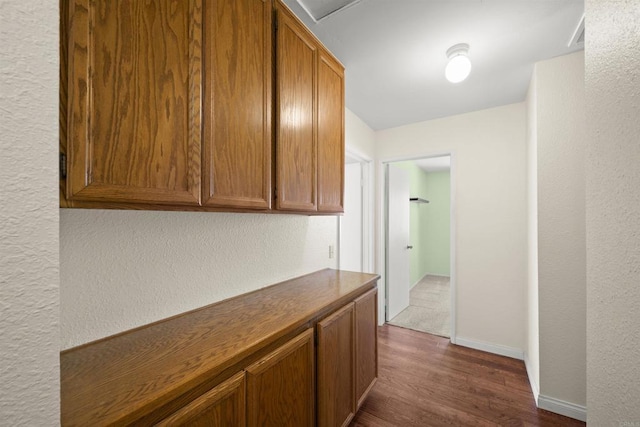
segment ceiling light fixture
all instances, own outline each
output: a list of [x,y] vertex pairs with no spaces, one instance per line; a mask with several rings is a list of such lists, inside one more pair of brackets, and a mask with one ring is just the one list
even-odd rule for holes
[[453,46],[447,50],[447,56],[449,60],[445,69],[445,76],[450,83],[458,83],[466,79],[470,73],[471,69],[471,63],[468,57],[469,44],[461,43]]

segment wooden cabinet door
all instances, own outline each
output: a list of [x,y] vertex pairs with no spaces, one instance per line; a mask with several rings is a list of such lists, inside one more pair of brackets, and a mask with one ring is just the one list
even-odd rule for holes
[[168,427],[168,426],[209,427],[214,426],[245,427],[245,381],[244,372],[240,372],[233,377],[219,385],[170,416],[157,424],[157,426]]
[[316,95],[317,45],[310,33],[294,18],[286,7],[278,3],[277,13],[276,78],[276,121],[276,205],[279,210],[312,211],[317,210],[317,188],[316,104]]
[[313,329],[309,329],[246,369],[248,385],[247,393],[248,407],[248,426],[272,426],[276,427],[285,426],[297,427],[302,426],[313,426],[315,418],[314,407],[314,374],[315,370],[314,357],[314,338]]
[[344,69],[338,62],[322,50],[320,50],[318,66],[318,191],[318,211],[329,212],[344,212],[343,196],[344,192],[344,166],[345,162],[344,145]]
[[377,289],[373,289],[355,300],[356,357],[356,401],[359,408],[376,381],[378,372],[377,333]]
[[205,34],[204,39],[205,65],[204,106],[203,205],[214,206],[267,209],[271,208],[272,166],[272,54],[273,50],[272,5],[271,0],[215,0],[205,3]]
[[175,1],[171,0],[136,1],[90,0],[69,0],[67,29],[68,73],[66,106],[67,116],[66,122],[67,152],[69,169],[67,175],[67,197],[73,200],[186,205],[198,205],[200,201],[201,89],[202,0]]
[[354,302],[349,304],[317,324],[318,342],[317,362],[318,366],[318,384],[317,388],[318,406],[318,425],[322,427],[347,426],[356,412],[355,395],[355,353]]

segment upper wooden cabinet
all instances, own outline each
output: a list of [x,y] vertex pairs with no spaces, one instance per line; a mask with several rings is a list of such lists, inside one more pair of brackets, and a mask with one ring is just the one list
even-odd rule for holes
[[338,62],[323,49],[320,49],[318,65],[318,151],[318,210],[325,212],[344,212],[343,190],[344,186],[344,167],[339,168],[335,165],[344,165],[345,161],[344,126],[344,69]]
[[298,210],[313,211],[317,210],[317,94],[317,45],[308,30],[284,7],[278,2],[277,26],[276,70],[277,80],[276,102],[277,120],[277,157],[276,168],[277,208],[284,210]]
[[270,1],[258,0],[218,0],[205,3],[205,18],[204,125],[204,190],[203,205],[208,206],[221,206],[266,209],[271,208],[272,169],[272,57],[273,53],[272,32],[272,6]]
[[202,10],[201,0],[184,1],[158,0],[151,2],[96,0],[70,0],[68,22],[63,15],[62,28],[68,32],[68,79],[66,83],[68,98],[63,100],[67,121],[66,125],[68,166],[66,192],[70,200],[198,205],[200,201],[201,185],[200,157],[201,153],[200,110],[201,76]]
[[[271,0],[151,0],[147,1],[61,0],[61,87],[60,119],[61,151],[66,157],[65,177],[61,180],[61,206],[79,207],[222,211],[264,211],[273,209],[299,213],[342,213],[344,162],[344,69],[282,3]],[[274,8],[281,26],[275,31]]]
[[277,12],[276,72],[277,78],[276,104],[277,124],[277,159],[276,168],[277,208],[283,210],[333,212],[343,212],[344,162],[344,68],[324,48],[303,24],[278,0],[276,4]]

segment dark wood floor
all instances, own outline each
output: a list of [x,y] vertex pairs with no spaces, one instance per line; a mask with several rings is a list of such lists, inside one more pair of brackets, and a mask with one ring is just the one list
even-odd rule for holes
[[582,422],[536,408],[524,365],[522,361],[450,344],[449,339],[388,325],[379,328],[379,379],[350,426],[563,426],[585,426]]

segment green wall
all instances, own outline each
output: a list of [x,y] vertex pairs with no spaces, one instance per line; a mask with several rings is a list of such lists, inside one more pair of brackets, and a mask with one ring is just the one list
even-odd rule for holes
[[410,256],[410,281],[412,286],[425,275],[430,274],[446,276],[450,276],[450,241],[449,237],[450,229],[450,176],[449,171],[426,173],[412,161],[396,162],[395,164],[408,171],[410,176],[410,197],[417,197],[429,200],[429,204],[411,203],[410,208],[410,243],[413,247]]
[[421,255],[425,263],[425,269],[427,273],[437,275],[450,276],[450,175],[448,171],[426,173],[425,183],[427,191],[427,198],[431,202],[424,206],[421,229],[421,242],[424,246]]

